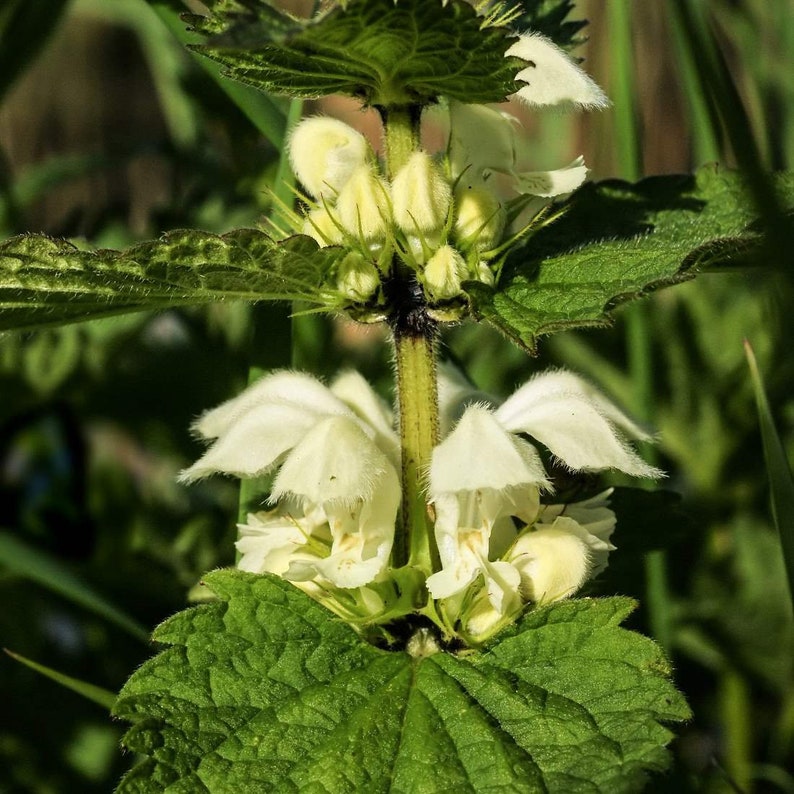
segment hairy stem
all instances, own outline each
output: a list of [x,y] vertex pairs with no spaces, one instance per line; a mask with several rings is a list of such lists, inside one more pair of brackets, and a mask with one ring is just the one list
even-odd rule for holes
[[[414,274],[395,256],[392,275],[384,288],[392,308],[390,318],[395,348],[397,398],[401,444],[402,509],[400,522],[395,537],[393,562],[396,568],[407,564],[419,568],[428,575],[438,567],[438,555],[433,535],[433,520],[426,501],[426,477],[429,469],[433,447],[438,443],[438,410],[435,344],[436,324],[427,316],[424,297]],[[391,179],[419,146],[420,106],[382,108],[380,112],[384,123],[387,175]]]
[[402,537],[395,540],[395,566],[406,564],[421,568],[427,575],[434,570],[437,556],[432,530],[433,522],[426,500],[426,475],[429,469],[433,447],[438,443],[438,411],[436,365],[434,343],[431,335],[411,333],[395,328],[394,336],[402,462]]
[[421,108],[417,106],[407,106],[407,107],[380,109],[381,116],[384,124],[387,175],[390,180],[395,174],[405,163],[413,152],[419,148],[419,124],[421,112]]

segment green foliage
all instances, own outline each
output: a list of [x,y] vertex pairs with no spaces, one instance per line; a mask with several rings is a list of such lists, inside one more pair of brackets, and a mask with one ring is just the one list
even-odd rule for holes
[[106,710],[110,710],[116,701],[116,695],[108,690],[67,675],[8,650],[4,649],[8,656],[56,683],[95,703]]
[[340,249],[319,249],[311,238],[298,236],[278,244],[261,230],[239,229],[222,236],[194,230],[174,230],[155,241],[140,243],[122,251],[108,250],[84,251],[67,242],[38,235],[21,235],[0,244],[0,330],[51,325],[124,312],[233,299],[259,300],[296,299],[316,302],[323,277],[339,255]]
[[[564,215],[510,252],[496,289],[472,281],[466,284],[474,315],[491,323],[507,337],[534,353],[540,336],[568,328],[608,325],[610,312],[619,304],[642,296],[655,289],[691,278],[700,270],[745,261],[748,249],[759,242],[758,232],[750,225],[754,219],[739,175],[710,166],[701,169],[695,177],[677,176],[650,177],[635,184],[612,180],[586,185],[572,197]],[[794,183],[790,176],[780,180],[790,196]]]
[[217,3],[210,18],[193,15],[186,17],[197,31],[209,37],[208,43],[193,48],[222,64],[227,76],[269,92],[309,98],[333,94],[348,94],[369,105],[390,106],[433,103],[441,95],[466,102],[501,102],[518,88],[512,80],[523,62],[504,58],[511,31],[501,27],[481,27],[483,21],[464,0],[452,0],[443,6],[439,0],[350,0],[345,9],[338,7],[311,20],[301,21],[278,11],[263,0],[245,3],[233,0]]
[[541,33],[555,42],[559,47],[572,47],[582,42],[583,38],[577,34],[588,24],[585,20],[570,20],[566,18],[572,13],[574,6],[573,0],[521,0],[516,4],[521,10],[521,14],[511,25],[521,32],[530,30]]
[[780,538],[789,586],[789,596],[794,605],[794,478],[782,443],[778,433],[755,357],[750,344],[746,340],[745,347],[755,393],[770,489],[772,513]]
[[153,638],[171,646],[135,673],[120,694],[114,713],[134,723],[124,741],[129,750],[149,756],[120,783],[119,792],[313,790],[332,792],[371,791],[526,791],[569,792],[573,789],[614,793],[640,790],[647,772],[664,768],[670,734],[658,721],[679,721],[689,716],[685,703],[666,678],[670,670],[657,645],[618,626],[634,606],[625,598],[571,601],[531,612],[483,652],[457,655],[426,646],[427,653],[384,651],[366,643],[350,628],[290,584],[277,578],[220,570],[205,579],[220,600],[178,614],[159,627]]
[[139,639],[145,641],[147,634],[143,627],[74,574],[67,566],[43,552],[27,545],[6,531],[0,531],[0,556],[4,570],[30,579],[71,601],[89,610],[120,627]]

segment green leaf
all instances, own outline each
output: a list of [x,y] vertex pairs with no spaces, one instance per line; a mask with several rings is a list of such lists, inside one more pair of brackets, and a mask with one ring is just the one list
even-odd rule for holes
[[20,235],[0,244],[0,330],[39,327],[131,311],[225,300],[302,300],[317,304],[324,275],[340,255],[341,248],[319,249],[313,239],[300,235],[278,243],[259,230],[239,229],[222,236],[196,230],[178,230],[167,233],[158,240],[140,243],[124,250],[83,251],[68,242],[39,235]]
[[6,649],[3,650],[8,656],[58,684],[95,703],[106,710],[110,711],[116,700],[116,695],[110,691],[95,685],[67,675]]
[[134,723],[123,741],[129,750],[148,757],[121,782],[118,792],[275,791],[369,792],[588,791],[612,794],[640,790],[647,772],[665,767],[670,733],[659,722],[687,719],[689,709],[668,680],[669,668],[659,648],[648,639],[618,627],[634,605],[628,598],[569,601],[530,613],[483,652],[414,654],[379,649],[363,641],[352,629],[286,581],[227,569],[209,574],[205,580],[220,600],[177,614],[155,631],[154,639],[171,646],[134,673],[120,694],[114,713]]
[[521,13],[512,24],[518,31],[530,30],[541,33],[555,42],[559,47],[573,47],[583,42],[584,38],[577,35],[588,23],[583,20],[567,20],[574,7],[572,0],[520,0],[516,5],[521,9]]
[[368,105],[387,106],[433,103],[441,95],[467,102],[501,102],[518,88],[512,80],[524,62],[503,57],[512,31],[501,27],[481,27],[483,21],[466,1],[450,0],[443,6],[440,0],[352,0],[310,20],[300,20],[284,14],[262,0],[230,0],[218,3],[210,17],[186,16],[196,30],[210,38],[207,44],[192,48],[221,63],[229,77],[268,92],[306,98],[335,94],[352,95]]
[[[510,252],[496,289],[474,281],[465,283],[475,317],[488,321],[509,338],[534,354],[539,336],[568,328],[609,325],[611,311],[623,302],[642,297],[652,290],[693,278],[700,270],[746,262],[750,251],[761,244],[753,222],[755,218],[739,174],[708,166],[693,176],[664,176],[647,178],[635,184],[612,180],[586,185],[573,195],[562,218],[544,227]],[[794,195],[794,174],[781,175],[779,185],[791,202]]]

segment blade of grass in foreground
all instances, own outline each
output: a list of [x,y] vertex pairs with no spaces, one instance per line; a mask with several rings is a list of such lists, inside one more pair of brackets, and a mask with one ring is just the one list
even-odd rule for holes
[[769,484],[773,520],[778,531],[783,553],[789,587],[789,592],[794,608],[794,478],[782,444],[776,429],[753,350],[749,342],[745,340],[745,350],[749,365],[755,393]]
[[118,608],[78,577],[67,567],[54,558],[22,542],[9,533],[0,531],[0,564],[12,572],[36,582],[50,590],[108,620],[143,642],[148,642],[149,632],[140,624]]
[[66,688],[97,704],[109,712],[116,700],[116,695],[112,692],[103,688],[59,672],[53,669],[26,658],[7,649],[3,649],[8,656]]

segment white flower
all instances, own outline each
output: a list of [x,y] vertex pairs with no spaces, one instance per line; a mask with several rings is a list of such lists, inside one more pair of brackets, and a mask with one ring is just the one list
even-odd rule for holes
[[518,72],[515,79],[527,84],[516,92],[517,98],[534,107],[554,106],[558,108],[603,108],[609,106],[609,101],[601,89],[565,52],[539,33],[528,33],[521,36],[505,53],[506,57],[516,57],[527,62],[527,67]]
[[[206,453],[180,477],[187,482],[218,472],[253,478],[279,469],[271,488],[271,501],[280,500],[291,509],[267,514],[251,523],[241,539],[246,556],[264,569],[283,568],[285,561],[307,563],[304,550],[297,545],[300,536],[316,535],[320,526],[330,540],[327,555],[311,563],[310,568],[338,587],[357,587],[374,579],[387,565],[393,539],[395,521],[400,502],[399,448],[389,412],[358,373],[349,372],[339,377],[329,389],[309,376],[291,372],[278,372],[261,379],[238,396],[201,417],[195,427],[202,436],[216,439]],[[293,577],[290,567],[284,575]]]
[[450,138],[448,152],[453,177],[459,180],[459,188],[486,189],[492,173],[500,173],[512,177],[511,185],[515,193],[549,199],[575,191],[585,181],[588,171],[581,156],[563,168],[549,171],[534,171],[524,172],[519,169],[518,136],[519,122],[511,115],[486,106],[465,104],[453,101],[450,105]]
[[512,515],[530,524],[537,517],[539,506],[539,488],[547,486],[546,475],[537,452],[527,441],[502,431],[489,410],[481,406],[473,406],[468,409],[452,433],[434,449],[429,479],[430,497],[436,510],[435,535],[443,570],[428,577],[427,586],[433,598],[447,598],[462,592],[482,573],[494,608],[501,611],[518,588],[519,577],[509,564],[489,561],[500,556],[510,545],[516,535]]
[[588,500],[568,505],[550,505],[544,509],[535,525],[521,534],[504,559],[516,568],[521,577],[520,592],[523,599],[535,603],[545,603],[570,597],[589,579],[594,577],[606,567],[608,554],[615,548],[609,541],[616,522],[615,514],[607,507],[610,489]]
[[[430,471],[429,493],[436,510],[435,534],[443,569],[429,578],[427,584],[433,598],[444,599],[460,595],[481,576],[492,609],[501,616],[516,608],[517,600],[549,601],[570,595],[606,566],[606,556],[612,547],[607,541],[614,527],[614,514],[606,507],[606,494],[578,505],[539,507],[539,493],[551,488],[543,463],[533,444],[520,436],[526,434],[544,445],[560,463],[576,471],[615,469],[637,476],[661,476],[661,472],[649,466],[629,446],[623,433],[636,438],[648,438],[635,424],[585,380],[561,370],[536,376],[498,407],[481,393],[468,392],[460,378],[441,370],[440,387],[441,428],[457,425],[434,450]],[[497,625],[497,617],[482,602],[476,603],[477,625]],[[520,537],[514,519],[526,525]]]

